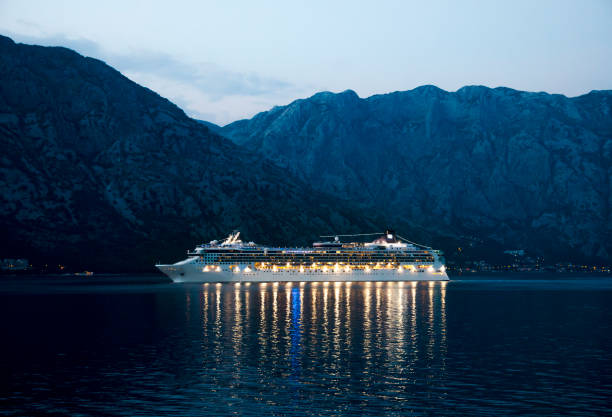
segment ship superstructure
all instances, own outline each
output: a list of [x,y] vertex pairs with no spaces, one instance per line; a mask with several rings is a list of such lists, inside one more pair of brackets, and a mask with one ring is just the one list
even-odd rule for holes
[[364,243],[354,242],[342,242],[339,238],[370,235],[347,235],[321,236],[332,240],[313,243],[312,247],[295,248],[262,246],[251,242],[245,243],[240,240],[240,232],[236,231],[220,242],[215,240],[197,247],[192,251],[187,251],[188,258],[172,265],[155,265],[175,282],[263,282],[286,281],[402,281],[425,280],[448,280],[441,251],[406,240],[397,235],[392,230],[388,230],[373,241]]

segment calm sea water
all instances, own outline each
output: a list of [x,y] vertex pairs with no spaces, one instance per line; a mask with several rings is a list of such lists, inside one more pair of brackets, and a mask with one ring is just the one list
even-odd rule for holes
[[460,279],[446,283],[369,283],[214,285],[143,284],[88,285],[0,282],[0,414],[108,415],[478,415],[539,414],[584,415],[611,414],[612,383],[612,278],[579,277],[568,279]]

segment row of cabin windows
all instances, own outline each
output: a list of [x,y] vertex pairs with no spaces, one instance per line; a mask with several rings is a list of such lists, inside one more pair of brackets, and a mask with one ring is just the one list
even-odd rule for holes
[[315,261],[327,262],[336,260],[341,261],[358,261],[367,260],[382,261],[387,260],[392,261],[396,260],[427,259],[433,259],[433,256],[382,256],[362,257],[324,256],[326,257],[305,256],[301,257],[267,256],[255,256],[238,255],[234,256],[203,257],[200,259],[251,259],[257,262],[274,262],[272,261],[287,262]]
[[293,258],[289,259],[285,258],[278,258],[232,257],[219,257],[217,258],[206,258],[201,260],[210,262],[235,263],[259,263],[264,262],[272,264],[286,264],[286,262],[300,264],[311,264],[315,262],[320,263],[348,263],[352,264],[379,263],[418,262],[434,262],[434,257],[417,257],[375,258],[327,258]]

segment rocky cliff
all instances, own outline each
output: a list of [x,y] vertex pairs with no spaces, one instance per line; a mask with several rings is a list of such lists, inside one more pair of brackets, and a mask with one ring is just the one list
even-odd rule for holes
[[239,227],[246,239],[279,243],[306,243],[322,232],[355,231],[372,226],[359,214],[355,215],[344,203],[321,195],[265,158],[246,150],[215,134],[203,124],[188,117],[178,107],[153,92],[134,83],[101,61],[83,57],[71,50],[16,44],[8,38],[0,37],[0,225],[1,257],[27,257],[36,262],[46,262],[100,270],[148,270],[157,261],[175,261],[182,258],[185,250],[204,240],[223,237],[234,228]]
[[225,126],[220,132],[237,143],[269,157],[318,189],[357,201],[386,215],[388,219],[403,219],[465,242],[490,242],[502,248],[524,248],[549,259],[610,261],[612,254],[611,190],[612,162],[612,91],[595,91],[577,98],[519,91],[507,88],[465,87],[452,94],[430,85],[415,89],[361,99],[352,91],[335,94],[324,92]]

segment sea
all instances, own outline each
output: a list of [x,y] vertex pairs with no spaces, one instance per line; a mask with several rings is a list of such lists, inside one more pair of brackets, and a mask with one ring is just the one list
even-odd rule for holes
[[541,274],[536,276],[455,276],[450,282],[219,284],[171,284],[158,278],[122,277],[110,279],[29,277],[0,279],[0,415],[141,416],[413,416],[424,415],[447,416],[552,415],[575,416],[612,415],[612,277],[585,275],[562,276]]

